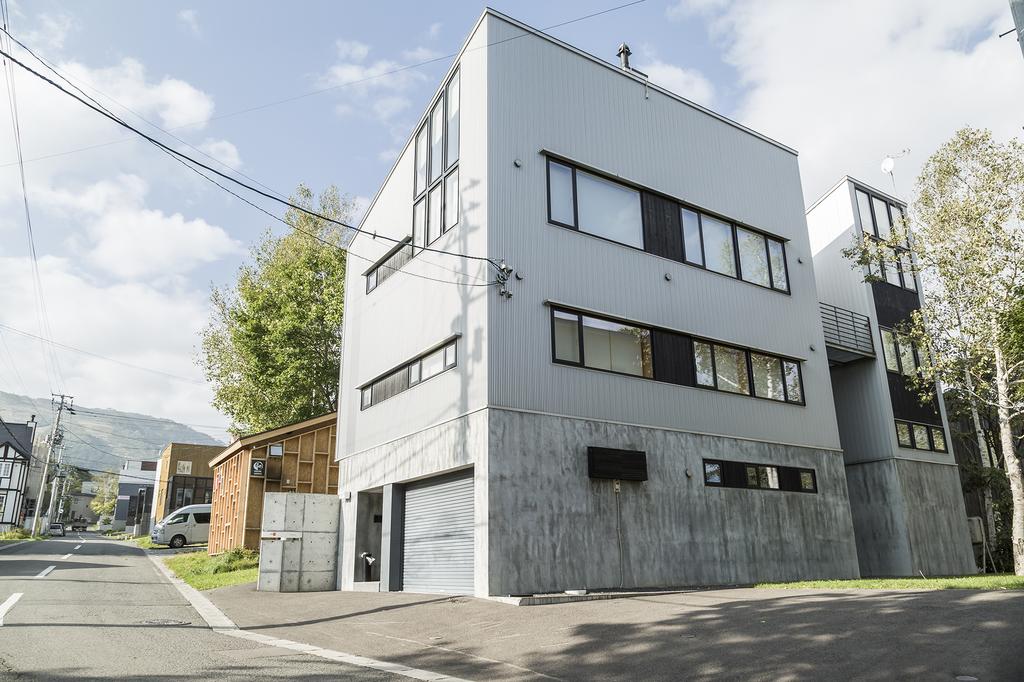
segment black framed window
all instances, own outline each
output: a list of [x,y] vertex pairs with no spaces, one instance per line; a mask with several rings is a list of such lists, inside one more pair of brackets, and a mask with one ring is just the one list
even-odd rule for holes
[[[735,278],[763,287],[786,293],[790,291],[784,241],[758,231],[684,205],[638,187],[578,167],[568,162],[547,157],[548,222]],[[678,208],[678,216],[667,218],[660,209],[663,204]],[[644,208],[647,203],[658,208]]]
[[[902,207],[879,196],[868,192],[859,187],[855,189],[856,204],[863,232],[870,237],[881,240],[891,239],[893,226],[904,222],[906,218]],[[871,274],[884,279],[887,283],[913,291],[917,290],[914,265],[909,243],[899,246],[892,255],[869,268]]]
[[818,493],[815,469],[711,459],[703,459],[705,485],[711,487],[736,488],[808,493]]
[[412,255],[435,241],[443,234],[457,225],[460,219],[460,191],[458,162],[460,157],[459,135],[460,131],[460,73],[456,70],[432,105],[424,123],[416,134],[414,144],[415,166]]
[[413,258],[413,248],[411,242],[411,237],[407,237],[370,268],[365,274],[366,280],[366,293],[370,293]]
[[804,404],[801,369],[798,361],[768,353],[700,339],[679,332],[657,329],[625,321],[595,316],[580,311],[551,306],[552,361],[556,363],[583,367],[683,385],[708,388],[731,393],[796,404]]
[[648,378],[653,378],[653,366],[651,344],[651,330],[643,327],[630,325],[617,321],[560,310],[553,310],[554,361],[562,363],[579,365],[595,369]]
[[944,429],[939,426],[896,420],[895,424],[898,445],[905,448],[928,451],[943,452],[948,452]]
[[453,340],[443,345],[415,358],[360,388],[360,408],[364,410],[407,390],[456,366],[457,362],[457,341]]
[[922,354],[916,345],[899,336],[891,329],[880,327],[884,360],[887,371],[902,374],[906,376],[912,376],[920,368]]

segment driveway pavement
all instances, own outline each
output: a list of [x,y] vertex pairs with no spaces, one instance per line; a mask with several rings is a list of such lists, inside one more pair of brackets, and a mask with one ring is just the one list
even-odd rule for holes
[[818,591],[739,589],[700,591],[558,605],[518,607],[477,599],[401,593],[257,593],[252,585],[239,585],[204,593],[243,629],[470,679],[489,680],[550,679],[581,680],[775,679],[954,680],[961,675],[984,680],[1024,680],[1024,592],[936,591],[932,592]]

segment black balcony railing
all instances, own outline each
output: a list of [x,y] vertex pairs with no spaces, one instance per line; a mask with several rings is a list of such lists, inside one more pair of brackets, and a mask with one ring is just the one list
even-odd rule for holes
[[865,315],[829,304],[819,302],[821,316],[826,344],[866,355],[874,355],[873,338],[871,330],[870,319]]

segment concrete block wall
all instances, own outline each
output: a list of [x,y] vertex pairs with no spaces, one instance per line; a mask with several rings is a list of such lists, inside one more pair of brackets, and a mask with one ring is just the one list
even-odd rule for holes
[[264,501],[262,536],[277,534],[280,539],[261,539],[258,587],[259,591],[301,592],[334,590],[336,586],[340,504],[340,498],[334,495],[320,495],[304,493],[266,493]]

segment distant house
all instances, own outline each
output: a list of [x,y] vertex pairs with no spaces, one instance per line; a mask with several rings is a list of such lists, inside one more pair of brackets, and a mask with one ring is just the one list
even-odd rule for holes
[[207,462],[223,450],[223,446],[176,443],[170,443],[161,453],[157,466],[154,501],[151,519],[155,522],[160,520],[178,508],[192,504],[210,503],[212,498],[212,472]]
[[4,427],[0,429],[0,531],[5,531],[22,524],[28,476],[32,454],[32,444],[36,422],[31,421],[25,424],[17,423],[4,423]]
[[337,412],[332,412],[308,420],[240,438],[214,457],[209,463],[214,475],[212,510],[208,552],[215,555],[239,546],[258,550],[262,518],[264,494],[268,492],[287,492],[338,495],[338,467],[334,460]]
[[[119,476],[117,500],[114,513],[113,528],[119,530],[139,524],[152,513],[155,481],[159,462],[155,460],[129,460],[124,462]],[[140,490],[145,492],[140,495]]]

